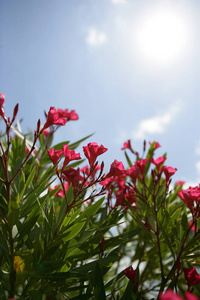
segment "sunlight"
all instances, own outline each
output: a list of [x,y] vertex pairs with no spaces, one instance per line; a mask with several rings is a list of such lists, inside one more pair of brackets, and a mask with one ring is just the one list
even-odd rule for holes
[[138,48],[139,55],[149,62],[154,64],[165,65],[170,64],[178,60],[183,57],[186,52],[189,38],[189,28],[188,23],[182,14],[168,9],[163,9],[159,8],[151,13],[149,12],[144,15],[139,20],[135,37],[136,37],[136,44]]

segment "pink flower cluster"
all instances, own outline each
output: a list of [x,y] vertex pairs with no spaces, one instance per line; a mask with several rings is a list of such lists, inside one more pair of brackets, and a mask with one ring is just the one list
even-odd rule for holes
[[78,115],[77,114],[73,109],[70,113],[68,109],[63,110],[61,109],[57,109],[54,107],[50,107],[50,109],[47,115],[45,124],[44,125],[41,131],[41,133],[46,129],[51,126],[53,125],[57,125],[61,126],[65,125],[67,121],[73,120],[77,120],[78,119]]
[[[193,285],[196,285],[200,283],[200,277],[197,272],[195,268],[194,267],[191,269],[187,268],[183,268],[185,278],[188,284],[188,291],[185,292],[185,300],[198,300],[199,298],[191,293],[190,291],[190,287]],[[161,293],[159,296],[159,300],[184,300],[180,295],[174,292],[170,289],[168,289],[165,293]],[[137,287],[136,276],[136,270],[134,270],[132,266],[130,268],[126,268],[124,272],[125,276],[132,282],[135,287]]]
[[[83,167],[80,171],[80,168],[75,169],[72,167],[67,165],[72,161],[81,159],[80,154],[69,148],[69,147],[66,143],[61,150],[56,150],[53,148],[49,150],[47,150],[47,152],[50,158],[54,165],[57,164],[61,157],[62,156],[64,156],[64,159],[61,170],[61,177],[60,177],[59,172],[57,166],[57,175],[61,178],[69,184],[71,183],[74,189],[80,184],[78,183],[83,183],[83,181],[85,185],[88,185],[87,179],[90,177],[94,184],[95,173],[96,175],[97,170],[101,169],[101,167],[97,165],[96,160],[98,156],[104,153],[104,152],[108,150],[102,145],[98,146],[98,144],[94,142],[95,143],[90,143],[86,146],[82,147],[85,155],[89,162],[90,166],[90,167],[87,166]],[[83,176],[79,173],[82,172]],[[103,169],[103,164],[102,167]]]
[[179,197],[184,201],[187,206],[191,211],[193,215],[195,215],[196,220],[200,215],[200,186],[195,186],[197,187],[190,187],[186,190],[182,190],[178,192]]
[[167,291],[159,296],[159,300],[185,300],[183,299],[188,300],[197,300],[200,299],[196,296],[187,291],[185,293],[185,298],[182,298],[179,294],[175,293],[170,289],[167,290]]

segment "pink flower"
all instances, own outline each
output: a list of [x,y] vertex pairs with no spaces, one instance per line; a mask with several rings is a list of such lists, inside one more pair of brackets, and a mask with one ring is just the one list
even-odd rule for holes
[[113,182],[112,178],[107,178],[103,180],[100,182],[100,186],[101,185],[109,187],[112,183]]
[[132,283],[136,286],[136,272],[131,265],[130,269],[126,268],[126,270],[124,272],[125,276],[130,279]]
[[197,272],[194,266],[192,269],[187,268],[183,268],[184,273],[186,281],[188,282],[188,286],[190,287],[190,286],[199,284],[200,282],[200,277]]
[[176,183],[178,187],[182,186],[185,182],[186,181],[177,181]]
[[121,150],[127,149],[131,150],[132,153],[133,151],[133,150],[131,146],[131,140],[130,139],[126,142],[124,142],[123,147],[122,146]]
[[177,168],[173,169],[175,168],[168,166],[163,166],[161,170],[162,171],[163,171],[166,177],[166,182],[168,182],[171,176],[173,176],[177,170]]
[[159,299],[162,300],[182,300],[182,297],[179,295],[173,292],[172,290],[168,289],[163,295],[163,292],[160,296],[159,294]]
[[89,162],[90,166],[93,166],[96,160],[97,156],[101,155],[102,154],[108,150],[107,148],[106,148],[102,145],[98,146],[98,144],[94,142],[93,143],[89,143],[88,145],[83,147],[83,149],[84,153],[87,158]]
[[80,174],[80,169],[78,168],[77,170],[71,167],[69,167],[69,168],[62,171],[62,175],[63,179],[70,183],[71,182],[73,187],[75,188],[78,183],[79,185],[79,181],[82,181],[84,179]]
[[[157,142],[153,142],[155,143],[154,150],[160,147],[161,147],[159,143]],[[153,145],[151,144],[153,143],[149,142],[150,145]]]
[[148,159],[150,160],[149,161],[155,165],[157,169],[158,170],[159,170],[161,165],[165,162],[166,158],[167,157],[158,157],[155,161],[152,157]]
[[116,160],[111,164],[109,173],[107,174],[105,178],[107,178],[113,176],[117,176],[124,175],[126,172],[122,163],[123,162],[120,162]]
[[142,159],[140,160],[135,162],[135,167],[136,165],[139,169],[142,175],[144,175],[144,173],[147,161],[149,160],[147,159]]
[[49,134],[50,132],[47,128],[45,131],[44,129],[44,133],[43,131],[45,137],[47,137]]
[[62,126],[66,124],[67,120],[66,118],[62,117],[60,117],[59,113],[56,109],[55,107],[50,107],[50,109],[48,113],[46,123],[44,125],[43,130],[42,128],[41,133],[46,129],[51,126],[54,125],[62,125]]
[[0,115],[4,118],[5,118],[5,114],[3,106],[4,104],[5,98],[5,94],[1,93],[0,96]]
[[[87,176],[89,175],[91,170],[90,170],[89,166],[84,166],[81,170],[81,172]],[[94,168],[96,169],[91,173],[90,177],[93,178],[94,178],[98,170],[101,169],[100,165],[98,165]]]
[[187,291],[185,293],[185,300],[198,300],[200,299],[196,296]]
[[200,187],[196,186],[197,187],[189,187],[186,191],[182,190],[178,192],[178,196],[185,202],[189,209],[193,212],[194,206],[194,200],[196,203],[200,202]]
[[77,120],[79,118],[77,112],[76,114],[75,110],[72,110],[70,113],[68,109],[63,110],[61,109],[56,110],[58,111],[60,117],[63,117],[67,119],[67,121],[73,120]]
[[[116,195],[116,202],[114,207],[120,206],[124,207],[124,210],[127,210],[131,204],[136,203],[134,191],[132,189],[125,187],[124,189],[120,189]],[[137,207],[136,206],[132,206],[136,209],[137,211]],[[128,204],[127,202],[128,200]]]
[[63,150],[56,150],[53,148],[49,150],[47,150],[47,152],[49,156],[49,157],[55,166],[55,164],[56,164],[63,153]]
[[[63,187],[62,189],[60,185],[57,185],[53,188],[55,189],[60,186],[60,188],[54,195],[54,197],[58,197],[62,198],[64,195]],[[65,192],[68,190],[69,186],[70,185],[66,182],[67,183],[64,183]]]
[[70,120],[75,120],[79,119],[78,114],[74,111],[76,110],[72,110],[72,111],[67,113],[67,118],[68,122]]
[[137,179],[139,176],[139,174],[140,170],[138,166],[134,165],[133,166],[132,165],[128,171],[127,169],[127,175],[131,177],[132,182],[135,184]]
[[[191,228],[192,231],[195,231],[195,224],[193,224],[193,226]],[[189,228],[191,226],[193,222],[189,222]]]
[[70,150],[69,151],[68,146],[67,144],[63,146],[63,153],[65,158],[62,169],[64,169],[64,168],[69,162],[73,160],[77,160],[81,159],[80,155],[79,153],[75,153],[75,151],[74,150]]

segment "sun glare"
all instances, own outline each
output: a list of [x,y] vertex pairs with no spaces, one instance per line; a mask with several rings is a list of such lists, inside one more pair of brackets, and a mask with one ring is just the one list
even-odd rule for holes
[[157,9],[152,12],[147,14],[140,19],[138,23],[136,35],[136,44],[138,48],[139,55],[143,57],[146,60],[154,64],[164,65],[173,63],[181,58],[186,52],[188,44],[189,30],[188,22],[185,20],[183,15],[174,12],[170,10],[162,9]]

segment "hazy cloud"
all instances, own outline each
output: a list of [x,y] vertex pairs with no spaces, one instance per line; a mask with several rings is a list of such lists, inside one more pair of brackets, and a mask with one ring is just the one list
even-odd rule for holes
[[92,46],[99,46],[105,43],[107,39],[106,34],[102,32],[98,31],[94,28],[90,28],[88,32],[88,34],[86,38],[86,43]]
[[153,117],[146,119],[140,121],[142,122],[140,122],[137,130],[133,132],[133,136],[135,139],[142,140],[146,138],[148,136],[146,135],[157,134],[161,134],[166,131],[168,125],[173,121],[176,116],[180,111],[180,107],[179,103],[177,103],[169,108],[168,112],[167,112],[163,114],[159,114]]

